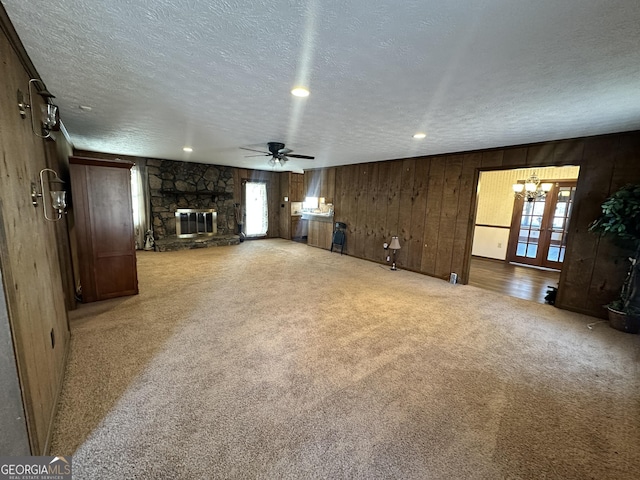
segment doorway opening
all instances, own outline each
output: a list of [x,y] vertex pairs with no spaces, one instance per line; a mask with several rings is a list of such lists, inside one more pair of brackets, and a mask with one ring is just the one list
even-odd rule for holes
[[[567,236],[579,170],[577,166],[512,169],[480,172],[469,278],[468,284],[544,304],[549,287],[557,287],[563,262]],[[544,198],[537,198],[531,201],[514,196],[513,184],[522,182],[532,175],[537,175],[542,181],[553,185]]]
[[246,181],[244,190],[245,220],[244,225],[246,237],[251,238],[266,236],[268,229],[268,214],[267,185],[263,182],[252,182]]

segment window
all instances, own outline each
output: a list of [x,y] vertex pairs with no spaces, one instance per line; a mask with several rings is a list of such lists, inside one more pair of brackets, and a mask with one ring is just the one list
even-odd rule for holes
[[305,199],[303,203],[303,208],[306,209],[317,209],[319,206],[319,198],[317,197],[305,197]]

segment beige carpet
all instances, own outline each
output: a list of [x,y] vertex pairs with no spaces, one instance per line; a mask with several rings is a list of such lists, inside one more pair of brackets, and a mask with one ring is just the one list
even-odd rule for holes
[[249,241],[237,246],[163,253],[143,252],[138,255],[140,295],[85,305],[72,314],[72,339],[69,363],[53,441],[52,454],[72,454],[76,479],[258,478],[465,479],[637,479],[640,472],[640,336],[615,331],[605,323],[588,330],[587,324],[597,319],[404,271],[393,272],[377,264],[283,240]]

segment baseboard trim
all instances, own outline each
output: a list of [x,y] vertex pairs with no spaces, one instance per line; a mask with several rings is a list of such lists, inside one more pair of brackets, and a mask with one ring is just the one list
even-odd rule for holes
[[[67,364],[69,357],[71,338],[71,334],[69,330],[67,330],[66,341],[66,345],[62,365],[62,371],[59,377],[59,381],[56,390],[55,401],[54,401],[47,429],[47,433],[42,451],[39,455],[48,456],[50,452],[51,442],[52,441],[53,429],[57,415],[61,396],[65,378]],[[71,452],[63,452],[66,454],[71,454]]]

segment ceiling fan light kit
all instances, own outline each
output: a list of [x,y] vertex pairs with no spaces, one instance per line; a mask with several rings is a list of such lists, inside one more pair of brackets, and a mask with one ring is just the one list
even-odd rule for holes
[[244,147],[239,147],[242,149],[257,152],[261,155],[248,155],[245,157],[260,156],[271,156],[267,163],[271,166],[276,166],[278,165],[283,166],[290,159],[288,157],[312,160],[316,157],[306,155],[292,154],[293,150],[285,147],[285,144],[280,142],[268,142],[267,145],[269,152],[265,152]]

